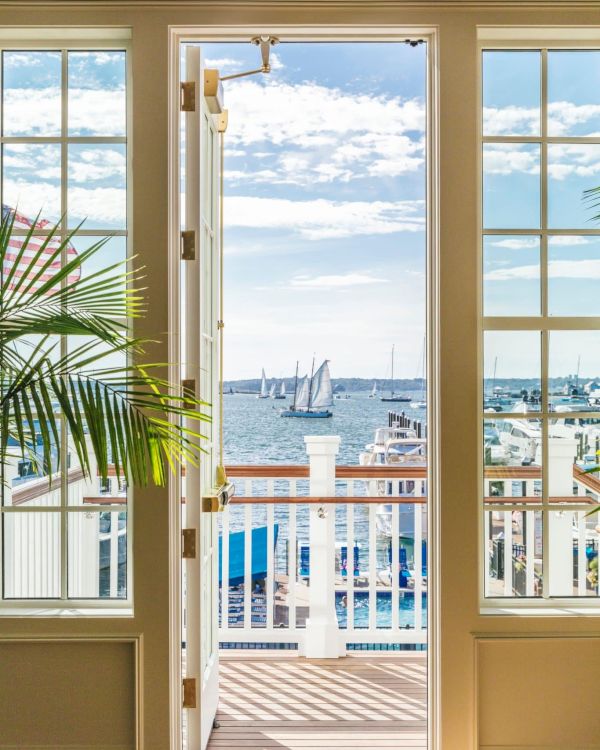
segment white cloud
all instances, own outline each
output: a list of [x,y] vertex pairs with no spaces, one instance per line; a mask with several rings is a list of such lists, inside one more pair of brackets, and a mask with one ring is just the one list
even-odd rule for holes
[[483,112],[483,131],[485,135],[530,135],[534,134],[539,130],[540,112],[538,108],[528,108],[515,106],[501,107],[484,107]]
[[[600,280],[600,259],[591,259],[589,260],[564,260],[550,261],[548,265],[548,278],[596,280]],[[488,281],[529,280],[538,280],[540,275],[539,265],[525,265],[516,267],[495,270],[485,274],[484,278]]]
[[8,51],[4,53],[3,62],[5,68],[17,67],[21,68],[23,67],[40,66],[42,63],[42,59],[38,53],[14,52]]
[[226,68],[238,68],[242,71],[243,63],[235,58],[227,57],[220,57],[218,58],[206,58],[204,62],[205,62],[205,67],[210,68],[216,68],[220,70]]
[[483,155],[483,167],[486,174],[506,175],[516,172],[524,173],[534,175],[539,173],[539,159],[537,150],[511,144],[486,144]]
[[588,244],[596,240],[582,236],[570,236],[566,235],[564,236],[553,236],[549,237],[548,242],[549,245],[560,246],[579,246]]
[[[396,176],[416,171],[424,165],[424,150],[425,106],[420,99],[406,99],[381,95],[351,94],[335,87],[328,87],[312,82],[292,83],[270,80],[265,82],[249,81],[232,82],[226,89],[227,104],[231,114],[227,137],[237,153],[245,145],[247,155],[256,159],[271,159],[268,168],[277,170],[279,184],[309,185],[315,182],[347,181],[367,176]],[[255,152],[252,147],[260,143],[282,148],[282,154],[274,154],[272,149],[261,147]],[[235,179],[254,180],[254,171],[249,167],[244,179],[239,173]]]
[[518,250],[528,248],[534,248],[539,246],[539,238],[535,237],[525,237],[523,238],[509,238],[491,242],[492,245],[499,247]]
[[[36,89],[33,97],[31,89],[20,89],[14,88],[5,90],[5,135],[59,135],[61,114],[60,90],[56,87],[48,87],[43,89]],[[93,89],[71,88],[69,102],[69,125],[72,130],[78,132],[92,132],[98,136],[120,135],[125,133],[125,102],[124,89]]]
[[[548,127],[552,136],[573,135],[573,128],[594,120],[600,118],[600,105],[593,104],[577,105],[571,102],[563,101],[551,102],[548,106]],[[591,135],[594,133],[587,133],[586,134]]]
[[405,201],[391,202],[381,201],[365,202],[361,201],[339,202],[323,199],[299,201],[242,196],[227,197],[224,205],[226,226],[248,228],[275,229],[297,233],[309,240],[340,238],[358,235],[371,235],[425,231],[424,201]]
[[125,175],[126,169],[126,163],[125,154],[114,149],[91,147],[77,152],[75,157],[69,161],[69,177],[73,182],[82,183],[98,180],[112,180],[121,183]]
[[304,275],[299,275],[291,279],[289,286],[296,289],[320,289],[345,288],[385,283],[389,283],[387,279],[379,278],[375,277],[368,273],[349,273],[337,275],[323,275],[311,277]]

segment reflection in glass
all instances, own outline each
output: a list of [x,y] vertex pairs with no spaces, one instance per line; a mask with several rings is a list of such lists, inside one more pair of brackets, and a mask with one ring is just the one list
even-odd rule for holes
[[484,336],[484,408],[498,412],[526,413],[539,410],[541,399],[541,335],[539,331],[485,331]]
[[483,54],[483,136],[500,135],[538,135],[540,131],[540,51],[507,51],[487,50]]
[[600,50],[553,50],[548,52],[548,135],[553,136],[590,136],[600,134]]
[[486,561],[485,592],[486,597],[542,597],[543,564],[542,555],[543,546],[542,527],[542,512],[534,510],[519,510],[508,508],[504,510],[484,510],[484,517]]
[[32,136],[57,137],[61,135],[61,53],[53,51],[38,51],[23,50],[2,52],[3,126],[2,131],[4,136],[34,137]]
[[126,229],[126,147],[122,144],[70,144],[69,150],[68,187],[69,226],[74,227],[85,220],[84,229]]
[[582,143],[578,144],[548,144],[548,224],[549,228],[575,229],[590,228],[590,220],[596,212],[590,208],[589,203],[583,200],[585,190],[598,186],[600,182],[600,145]]
[[[485,474],[484,497],[497,498],[527,498],[532,502],[539,497],[541,503],[542,481],[542,426],[539,419],[525,419],[510,417],[484,419],[483,447]],[[521,467],[529,467],[525,472]]]
[[483,145],[483,224],[485,229],[535,229],[540,227],[540,148],[538,144],[501,144],[496,143]]
[[484,316],[528,316],[540,314],[540,239],[536,236],[507,236],[494,235],[483,237],[483,300]]
[[60,179],[61,175],[60,144],[4,144],[3,149],[3,204],[13,209],[18,208],[19,213],[32,222],[41,211],[40,219],[53,224],[59,220],[61,211]]
[[68,96],[69,136],[125,136],[126,128],[126,78],[125,51],[102,50],[87,52],[68,52]]
[[68,594],[70,598],[99,598],[105,599],[127,598],[127,515],[124,510],[97,511],[70,513],[68,521]]
[[3,523],[3,592],[5,598],[56,598],[60,596],[61,526],[60,512],[14,512],[4,514]]
[[548,300],[549,314],[559,316],[600,316],[600,294],[598,294],[598,282],[600,278],[600,237],[590,236],[555,236],[548,239]]
[[549,362],[548,366],[549,388],[549,398],[551,407],[574,411],[586,410],[590,405],[590,391],[596,390],[594,385],[600,376],[600,331],[550,331],[549,336]]

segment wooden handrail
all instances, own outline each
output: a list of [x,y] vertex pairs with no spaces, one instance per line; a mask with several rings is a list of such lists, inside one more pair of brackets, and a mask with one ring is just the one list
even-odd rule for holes
[[317,497],[310,496],[298,497],[276,496],[235,496],[230,500],[230,504],[277,504],[294,505],[305,504],[309,505],[338,504],[348,505],[363,504],[372,504],[423,505],[427,503],[427,496],[355,496],[349,497],[343,496],[327,497],[329,496]]

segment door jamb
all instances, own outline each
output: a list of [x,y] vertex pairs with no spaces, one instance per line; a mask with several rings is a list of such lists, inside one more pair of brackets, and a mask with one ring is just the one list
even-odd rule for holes
[[[440,463],[439,312],[439,69],[439,34],[436,26],[393,26],[333,25],[221,26],[169,26],[168,159],[169,244],[168,249],[169,379],[173,384],[181,381],[179,358],[180,328],[179,256],[180,206],[179,183],[180,166],[179,151],[179,48],[183,41],[241,41],[257,34],[268,33],[295,41],[359,41],[402,42],[408,37],[420,37],[428,42],[426,152],[427,314],[427,385],[429,457],[428,470],[429,511],[427,515],[428,537],[432,542],[428,566],[428,635],[427,686],[428,750],[441,750],[441,669],[440,563],[441,555],[440,522],[441,497],[440,486]],[[169,563],[171,584],[169,601],[171,750],[181,750],[181,692],[182,678],[181,655],[182,618],[181,603],[181,480],[180,476],[169,481]]]

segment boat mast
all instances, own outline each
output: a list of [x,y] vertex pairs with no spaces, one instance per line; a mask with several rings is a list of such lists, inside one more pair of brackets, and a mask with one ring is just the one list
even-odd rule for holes
[[292,410],[295,410],[296,405],[297,393],[298,373],[299,361],[297,361],[295,377],[294,390],[294,398],[292,408]]
[[390,393],[392,398],[394,395],[394,345],[392,345],[391,364],[391,389]]
[[313,356],[312,366],[311,371],[311,377],[309,383],[308,404],[307,408],[307,412],[310,412],[312,392],[312,388],[314,375],[314,369],[315,357]]

